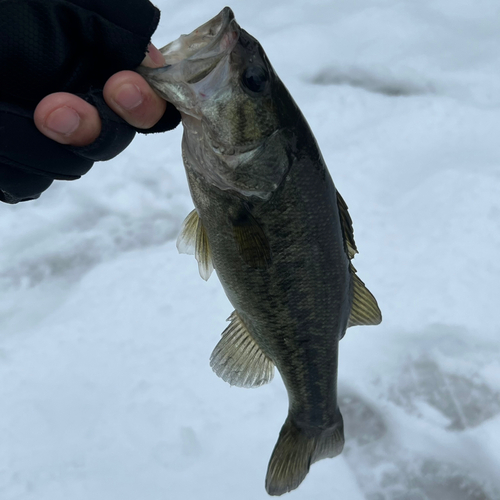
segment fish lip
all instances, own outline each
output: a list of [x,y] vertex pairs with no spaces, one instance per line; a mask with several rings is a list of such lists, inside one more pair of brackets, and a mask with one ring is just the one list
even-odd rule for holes
[[[184,60],[194,60],[213,56],[213,48],[219,44],[231,22],[235,21],[235,17],[233,12],[230,7],[225,7],[220,13],[187,35],[182,35],[176,40],[159,49],[165,59],[168,66]],[[188,55],[179,60],[176,60],[176,54],[179,45],[188,50]]]

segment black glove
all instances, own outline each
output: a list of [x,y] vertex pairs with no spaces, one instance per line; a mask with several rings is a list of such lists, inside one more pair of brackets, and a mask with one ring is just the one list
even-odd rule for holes
[[[12,203],[36,198],[56,179],[72,180],[78,178],[90,169],[94,161],[111,159],[125,149],[137,131],[114,113],[105,103],[102,96],[102,88],[109,77],[118,71],[135,68],[143,61],[150,38],[158,23],[160,12],[147,0],[0,0],[0,66],[2,73],[0,80],[0,200]],[[61,91],[75,93],[96,107],[102,120],[102,133],[92,144],[82,147],[67,146],[56,143],[39,132],[33,122],[33,112],[39,101],[48,94]],[[167,106],[167,111],[158,124],[147,130],[137,130],[144,133],[165,131],[174,128],[180,122],[180,114],[171,106]]]

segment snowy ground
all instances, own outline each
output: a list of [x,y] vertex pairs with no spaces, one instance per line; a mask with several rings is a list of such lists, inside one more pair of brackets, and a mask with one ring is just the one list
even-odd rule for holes
[[[305,482],[289,496],[296,499],[391,500],[500,500],[500,350],[499,331],[500,167],[498,134],[500,127],[500,8],[497,1],[407,0],[256,0],[231,4],[239,23],[260,40],[274,65],[311,124],[337,186],[350,207],[359,251],[355,268],[379,301],[385,319],[380,327],[352,328],[341,343],[339,375],[340,403],[346,426],[346,450],[340,457],[315,464]],[[0,499],[5,500],[164,500],[255,500],[268,498],[263,488],[267,463],[287,411],[287,397],[280,378],[259,390],[232,389],[212,373],[207,361],[232,310],[215,276],[203,283],[193,257],[177,255],[174,241],[183,218],[192,208],[181,162],[180,131],[137,139],[117,160],[97,165],[81,181],[55,184],[39,201],[0,208]],[[225,5],[214,1],[156,1],[164,15],[154,40],[159,47],[212,17]]]

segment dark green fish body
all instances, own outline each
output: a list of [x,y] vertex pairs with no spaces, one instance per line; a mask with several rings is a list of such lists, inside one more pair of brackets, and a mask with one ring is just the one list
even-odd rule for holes
[[[309,135],[304,141],[309,143],[310,154],[304,149],[291,165],[286,178],[271,199],[252,204],[212,185],[195,172],[187,172],[194,203],[207,234],[215,269],[228,297],[251,334],[265,353],[279,369],[289,392],[292,414],[306,425],[330,426],[337,418],[336,383],[338,342],[345,331],[351,307],[351,274],[344,244],[337,205],[335,187],[317,152],[313,138]],[[241,220],[244,225],[250,216],[254,225],[260,228],[269,245],[271,257],[269,265],[263,268],[250,267],[241,256],[241,249],[234,235],[234,228]]]
[[305,477],[311,464],[320,459],[339,455],[344,444],[342,419],[337,403],[338,344],[350,325],[379,323],[381,318],[375,299],[357,276],[350,262],[356,251],[348,209],[336,190],[313,135],[302,114],[271,66],[259,43],[237,25],[230,9],[226,8],[215,18],[162,50],[169,64],[162,72],[147,70],[143,73],[150,83],[182,112],[184,126],[183,157],[195,209],[186,220],[178,244],[179,250],[186,251],[193,247],[202,277],[207,279],[214,268],[235,311],[211,357],[211,366],[218,375],[232,385],[254,387],[270,382],[276,365],[284,381],[289,399],[289,413],[271,458],[265,488],[274,496],[296,488]]

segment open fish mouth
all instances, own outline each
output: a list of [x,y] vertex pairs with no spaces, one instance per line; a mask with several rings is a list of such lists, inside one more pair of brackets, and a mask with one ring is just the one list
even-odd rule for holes
[[233,12],[229,7],[225,7],[219,14],[187,35],[182,35],[176,40],[159,49],[165,58],[167,65],[175,64],[185,59],[189,59],[193,60],[210,58],[224,52],[232,45],[233,37],[235,42],[237,38],[237,33],[233,34],[231,28],[232,23],[236,29],[235,17]]
[[179,38],[160,49],[166,61],[166,66],[154,69],[140,68],[138,72],[151,77],[156,77],[166,82],[182,82],[188,84],[198,83],[211,73],[222,59],[232,51],[239,37],[240,29],[235,20],[234,12],[226,6],[219,14],[189,34],[180,36]]
[[183,116],[189,115],[200,120],[203,114],[200,108],[201,103],[227,84],[230,74],[227,62],[240,37],[241,30],[235,19],[233,12],[229,7],[225,7],[219,14],[187,35],[182,35],[176,40],[159,49],[165,58],[166,66],[158,68],[149,68],[142,66],[136,69],[162,97],[176,106]]

